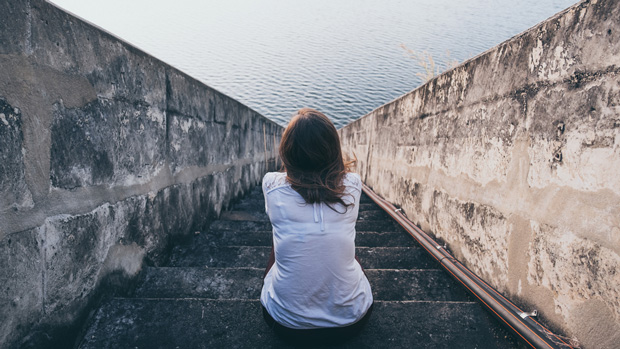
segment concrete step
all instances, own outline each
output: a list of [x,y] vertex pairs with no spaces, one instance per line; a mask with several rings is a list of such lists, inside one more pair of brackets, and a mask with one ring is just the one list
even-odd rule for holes
[[402,231],[392,232],[383,232],[361,231],[357,231],[355,243],[357,247],[396,247],[419,246],[417,242],[407,233]]
[[360,198],[360,202],[361,204],[370,203],[374,204],[374,201],[373,201],[365,194],[363,192]]
[[[218,246],[272,246],[272,231],[249,231],[245,232],[231,231],[212,231],[201,233],[185,244],[176,246],[172,249],[174,254],[177,250],[188,249],[192,249],[199,250],[209,246],[213,247]],[[417,244],[413,238],[404,232],[363,232],[356,232],[356,246],[361,247],[373,247],[382,246],[386,247],[407,246],[413,246]]]
[[[275,336],[262,319],[260,302],[253,300],[161,299],[133,299],[117,298],[104,303],[91,320],[90,326],[78,348],[96,348],[291,348]],[[344,348],[512,348],[518,347],[513,338],[495,323],[476,302],[403,302],[377,301],[368,325],[358,336],[337,347]]]
[[389,220],[358,220],[356,223],[356,231],[360,232],[363,231],[386,232],[400,231],[404,231],[395,221]]
[[265,205],[264,200],[259,201],[255,200],[251,201],[250,200],[246,200],[235,204],[233,205],[232,206],[231,210],[248,211],[266,212],[265,211]]
[[[181,267],[155,268],[149,267],[144,270],[143,281],[132,296],[140,298],[196,298],[219,299],[259,299],[262,285],[262,279],[265,269],[255,268],[203,268]],[[431,301],[472,301],[471,297],[453,280],[440,270],[403,270],[381,269],[369,269],[365,271],[372,287],[374,300],[402,301],[406,300]]]
[[376,209],[374,210],[360,210],[358,214],[358,221],[384,220],[389,220],[390,216],[384,211],[380,209]]
[[364,203],[360,202],[360,207],[359,211],[361,212],[369,210],[379,210],[383,211],[378,205],[373,202],[368,202]]
[[208,268],[186,267],[147,267],[144,271],[142,282],[135,291],[133,296],[139,298],[195,298],[218,299],[248,299],[259,300],[261,291],[264,268]]
[[171,257],[168,266],[173,267],[193,267],[226,268],[243,268],[247,267],[254,268],[265,268],[271,251],[271,247],[265,246],[219,246],[214,247],[208,246],[204,248],[177,249]]
[[222,212],[220,216],[220,220],[239,221],[251,221],[262,222],[269,221],[268,215],[263,211],[236,210],[235,210],[230,211],[226,211]]
[[366,269],[365,272],[371,284],[375,300],[388,301],[405,301],[409,300],[424,301],[473,301],[473,299],[458,282],[447,275],[443,270],[435,269],[417,269],[413,270],[397,269]]
[[[174,267],[242,268],[242,267],[265,268],[271,249],[267,246],[207,246],[198,248],[177,249],[170,259],[168,266]],[[362,266],[366,269],[437,269],[439,264],[420,247],[413,246],[411,247],[356,247],[356,253]]]
[[420,247],[413,246],[411,247],[360,247],[356,248],[356,254],[361,264],[364,269],[439,269],[440,265]]
[[193,249],[198,252],[206,247],[229,246],[266,246],[270,247],[272,244],[272,231],[209,231],[201,233],[187,244],[175,246],[172,253],[175,254],[178,250]]
[[212,222],[209,228],[210,231],[236,231],[240,232],[255,231],[269,231],[273,229],[269,221],[239,221],[219,220],[216,221]]
[[[272,229],[271,225],[269,221],[230,220],[218,220],[211,223],[209,230],[214,231],[263,231]],[[401,227],[391,220],[358,220],[356,224],[356,231],[371,231],[380,232],[401,231]]]

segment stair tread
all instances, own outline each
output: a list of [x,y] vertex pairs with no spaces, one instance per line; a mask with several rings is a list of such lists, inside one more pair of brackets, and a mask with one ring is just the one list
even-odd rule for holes
[[[201,247],[196,246],[185,249],[179,249],[172,255],[169,266],[204,267],[251,267],[262,268],[266,267],[267,260],[271,251],[271,247],[265,246],[211,246]],[[421,248],[416,246],[406,247],[356,247],[356,253],[362,267],[369,269],[439,269],[438,263]]]
[[[180,298],[187,297],[217,299],[259,299],[264,271],[262,268],[206,268],[184,267],[149,267],[145,270],[143,283],[135,291],[134,297],[157,298]],[[424,300],[447,301],[466,301],[471,300],[470,296],[452,279],[441,270],[425,269],[406,270],[398,269],[367,269],[365,271],[370,282],[375,300]]]
[[[252,348],[261,347],[284,348],[290,347],[275,336],[262,319],[260,302],[255,300],[153,299],[135,299],[115,298],[103,304],[91,320],[91,326],[80,344],[79,348],[176,348]],[[367,326],[358,336],[337,347],[348,348],[374,348],[381,347],[402,348],[414,346],[420,348],[515,348],[514,339],[494,322],[476,302],[409,302],[377,301]]]

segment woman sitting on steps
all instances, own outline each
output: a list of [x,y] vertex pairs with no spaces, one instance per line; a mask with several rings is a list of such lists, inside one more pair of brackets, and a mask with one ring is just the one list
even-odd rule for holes
[[265,321],[275,332],[286,340],[304,343],[319,341],[331,343],[345,340],[358,332],[368,320],[372,311],[373,300],[370,285],[355,255],[355,226],[358,214],[361,191],[361,178],[348,170],[351,163],[344,163],[338,134],[334,126],[324,114],[312,109],[303,108],[293,117],[283,134],[279,151],[286,172],[272,172],[265,175],[263,182],[266,210],[273,227],[273,248],[265,274],[261,297]]

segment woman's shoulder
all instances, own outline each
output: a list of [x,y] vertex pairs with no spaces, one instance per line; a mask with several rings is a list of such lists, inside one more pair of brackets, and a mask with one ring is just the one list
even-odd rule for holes
[[286,177],[286,172],[267,172],[263,178],[262,185],[264,191],[267,191],[287,184]]

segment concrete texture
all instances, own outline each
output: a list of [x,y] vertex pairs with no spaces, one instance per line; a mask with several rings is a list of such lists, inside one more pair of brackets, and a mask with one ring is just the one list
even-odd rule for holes
[[[259,300],[216,300],[191,299],[141,299],[137,300],[115,299],[97,312],[93,329],[86,333],[86,338],[79,348],[108,348],[125,347],[136,348],[255,348],[259,347],[280,348],[300,348],[288,344],[279,339],[263,321]],[[504,332],[497,333],[495,325],[478,304],[470,302],[411,302],[377,301],[373,313],[391,314],[386,317],[372,316],[360,335],[341,345],[307,347],[346,348],[412,348],[461,348],[465,349],[484,348],[518,348]],[[160,323],[169,323],[169,328],[162,330]],[[420,325],[412,328],[411,323]],[[431,328],[438,331],[432,333]]]
[[0,197],[2,197],[2,201],[0,201],[0,210],[16,209],[21,206],[32,206],[32,196],[26,184],[24,175],[25,173],[22,150],[22,140],[23,138],[21,120],[21,111],[13,107],[4,100],[0,99],[0,181],[4,184],[0,190]]
[[[248,198],[234,205],[233,214],[224,214],[207,229],[173,248],[170,262],[164,267],[149,267],[144,269],[136,289],[126,296],[106,300],[87,322],[78,344],[78,348],[107,348],[128,347],[135,348],[287,348],[294,347],[280,340],[263,320],[259,300],[263,274],[271,244],[269,239],[260,243],[254,238],[258,235],[271,236],[271,232],[258,230],[251,220],[245,221],[247,230],[236,231],[219,229],[242,222],[239,217],[243,215],[253,219],[259,209],[264,211],[261,189],[257,187]],[[342,344],[317,347],[358,348],[508,348],[524,347],[470,296],[461,285],[449,276],[430,255],[424,252],[404,266],[401,262],[403,251],[409,249],[422,250],[409,235],[400,228],[384,223],[385,229],[370,234],[380,234],[371,247],[358,240],[356,235],[356,252],[371,284],[375,303],[373,312],[368,323],[359,335]],[[374,218],[378,221],[391,221],[376,205],[364,204],[358,223]],[[401,244],[392,245],[396,235]],[[406,258],[417,254],[409,250]],[[252,209],[244,210],[249,202]],[[381,261],[382,266],[377,266],[375,261]]]
[[542,318],[579,340],[584,348],[611,348],[620,338],[620,181],[620,70],[620,0],[582,2],[486,52],[437,77],[419,88],[381,107],[339,131],[346,152],[357,155],[358,169],[364,182],[389,201],[401,206],[408,216],[426,231],[445,241],[457,257],[496,288],[527,306],[538,309]]
[[[262,279],[264,272],[264,268],[207,268],[185,267],[146,267],[144,279],[133,295],[140,298],[197,298],[220,299],[259,299],[262,286]],[[374,296],[378,299],[392,301],[404,301],[414,299],[420,301],[471,301],[472,297],[468,296],[453,280],[446,278],[445,271],[434,269],[366,269],[366,273],[370,281]],[[411,237],[407,243],[411,243]],[[431,267],[437,267],[433,263]]]
[[10,0],[0,3],[0,194],[0,317],[0,347],[64,345],[62,338],[76,329],[88,312],[89,308],[110,285],[129,285],[145,264],[159,265],[169,251],[169,244],[205,226],[236,198],[260,181],[263,173],[273,166],[276,153],[272,140],[280,138],[282,128],[247,107],[95,27],[41,0],[22,1]]

